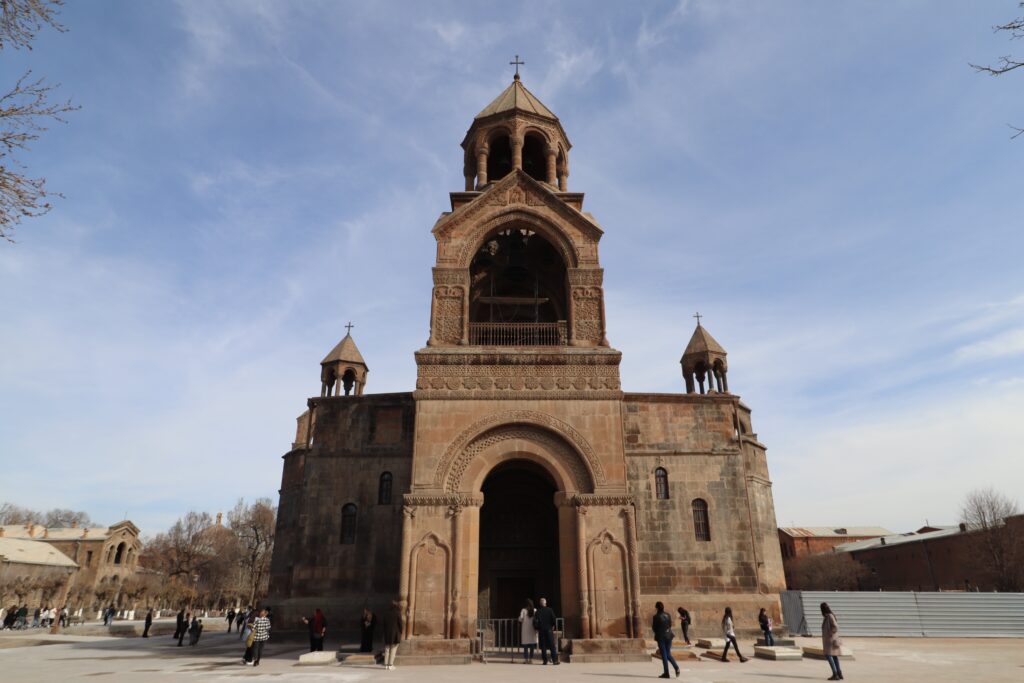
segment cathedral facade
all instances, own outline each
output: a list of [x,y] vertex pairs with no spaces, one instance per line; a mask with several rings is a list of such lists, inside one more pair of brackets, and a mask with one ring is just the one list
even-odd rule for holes
[[463,141],[465,185],[432,228],[437,245],[427,346],[415,352],[417,379],[413,392],[365,394],[369,368],[350,334],[321,362],[321,395],[310,399],[284,463],[269,602],[286,628],[318,606],[339,623],[355,622],[364,605],[378,612],[396,598],[405,617],[405,638],[413,644],[446,641],[456,653],[476,636],[481,620],[516,617],[525,599],[545,597],[564,621],[564,636],[582,654],[586,644],[644,639],[655,600],[690,609],[698,631],[714,632],[726,604],[754,628],[759,606],[779,616],[778,595],[784,582],[765,448],[752,430],[750,411],[729,388],[727,354],[699,322],[681,360],[683,393],[625,393],[618,374],[621,355],[606,338],[603,274],[598,249],[603,230],[583,206],[584,194],[568,191],[570,142],[558,118],[524,87],[519,77],[474,119]]

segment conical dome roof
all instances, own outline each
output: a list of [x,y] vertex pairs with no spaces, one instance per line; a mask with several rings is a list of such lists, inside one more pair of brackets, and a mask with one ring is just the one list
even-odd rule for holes
[[345,362],[357,364],[366,365],[364,360],[349,332],[320,363],[325,364],[335,362]]
[[557,116],[524,86],[517,75],[512,83],[494,100],[477,115],[474,119],[480,119],[504,112],[517,110],[557,120]]
[[699,322],[684,352],[684,358],[693,354],[717,354],[726,355],[726,351],[710,334]]

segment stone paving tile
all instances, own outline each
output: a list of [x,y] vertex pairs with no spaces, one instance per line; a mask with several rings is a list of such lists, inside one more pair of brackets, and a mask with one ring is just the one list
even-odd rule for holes
[[[208,634],[196,648],[178,647],[170,637],[140,639],[64,636],[51,646],[0,647],[0,670],[7,681],[97,680],[114,683],[125,681],[223,681],[244,680],[316,683],[322,681],[355,682],[365,680],[456,683],[481,681],[498,683],[548,679],[562,683],[599,683],[612,679],[657,678],[661,664],[567,664],[557,668],[536,664],[529,668],[504,661],[464,666],[402,667],[390,672],[374,666],[298,667],[297,658],[305,649],[298,642],[270,643],[263,664],[257,668],[240,665],[242,648],[235,635]],[[847,645],[855,651],[857,660],[843,663],[846,680],[879,683],[962,683],[973,681],[995,683],[1024,681],[1024,641],[1011,639],[887,639],[847,638]],[[826,662],[813,660],[785,662],[751,659],[747,664],[681,660],[682,675],[678,680],[690,683],[724,683],[825,680],[830,675]],[[815,639],[798,639],[798,644],[812,644]],[[753,643],[740,643],[752,652]],[[13,638],[0,636],[5,643]]]

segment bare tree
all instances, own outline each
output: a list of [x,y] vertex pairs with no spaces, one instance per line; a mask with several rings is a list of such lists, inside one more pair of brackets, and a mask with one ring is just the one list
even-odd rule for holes
[[[27,71],[16,82],[12,89],[0,97],[0,238],[11,242],[14,229],[25,218],[41,216],[52,208],[49,198],[61,196],[46,189],[46,178],[32,178],[25,174],[26,167],[15,158],[15,154],[23,152],[47,130],[46,124],[53,121],[64,122],[63,115],[79,108],[69,101],[57,102],[51,101],[57,87]],[[0,48],[29,49],[38,32],[48,26],[62,32],[67,30],[55,20],[64,0],[0,0]]]
[[[1000,76],[1024,66],[1024,62],[1009,55],[1004,55],[993,65],[984,65],[970,64],[976,71],[993,76]],[[992,27],[994,31],[1009,33],[1011,40],[1024,38],[1024,14],[1004,24]],[[1024,133],[1024,128],[1009,125],[1011,129],[1015,131],[1011,138],[1015,138]],[[1019,3],[1020,8],[1024,8],[1024,0]]]
[[973,490],[965,498],[961,508],[961,521],[971,533],[969,537],[979,573],[984,576],[1000,591],[1018,591],[1024,588],[1024,570],[1021,565],[1024,560],[1024,534],[1020,529],[1022,525],[1008,524],[1008,519],[1021,513],[1019,507],[1015,501],[991,488]]
[[64,528],[73,526],[84,527],[91,526],[92,522],[91,518],[86,512],[55,508],[46,512],[43,516],[43,520],[42,524],[48,527]]
[[162,571],[168,578],[183,577],[190,580],[204,570],[210,562],[214,553],[214,549],[206,532],[213,524],[210,514],[191,511],[176,522],[166,533],[162,533],[145,543],[142,564],[148,568]]
[[870,573],[866,567],[852,557],[848,552],[832,552],[805,556],[794,560],[790,566],[790,589],[815,590],[859,590],[861,581]]
[[256,604],[257,597],[262,597],[265,593],[273,547],[276,522],[276,509],[269,498],[262,498],[247,506],[243,499],[239,499],[234,509],[228,513],[228,517],[230,528],[237,538],[241,573],[247,585],[247,604]]

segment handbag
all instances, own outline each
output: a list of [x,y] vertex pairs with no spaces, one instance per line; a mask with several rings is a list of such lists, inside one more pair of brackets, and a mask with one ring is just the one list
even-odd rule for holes
[[541,622],[539,617],[540,616],[535,614],[532,621],[533,626],[535,630],[540,630],[541,628]]
[[247,648],[253,647],[255,640],[255,631],[250,631],[249,635],[246,640],[246,644]]

